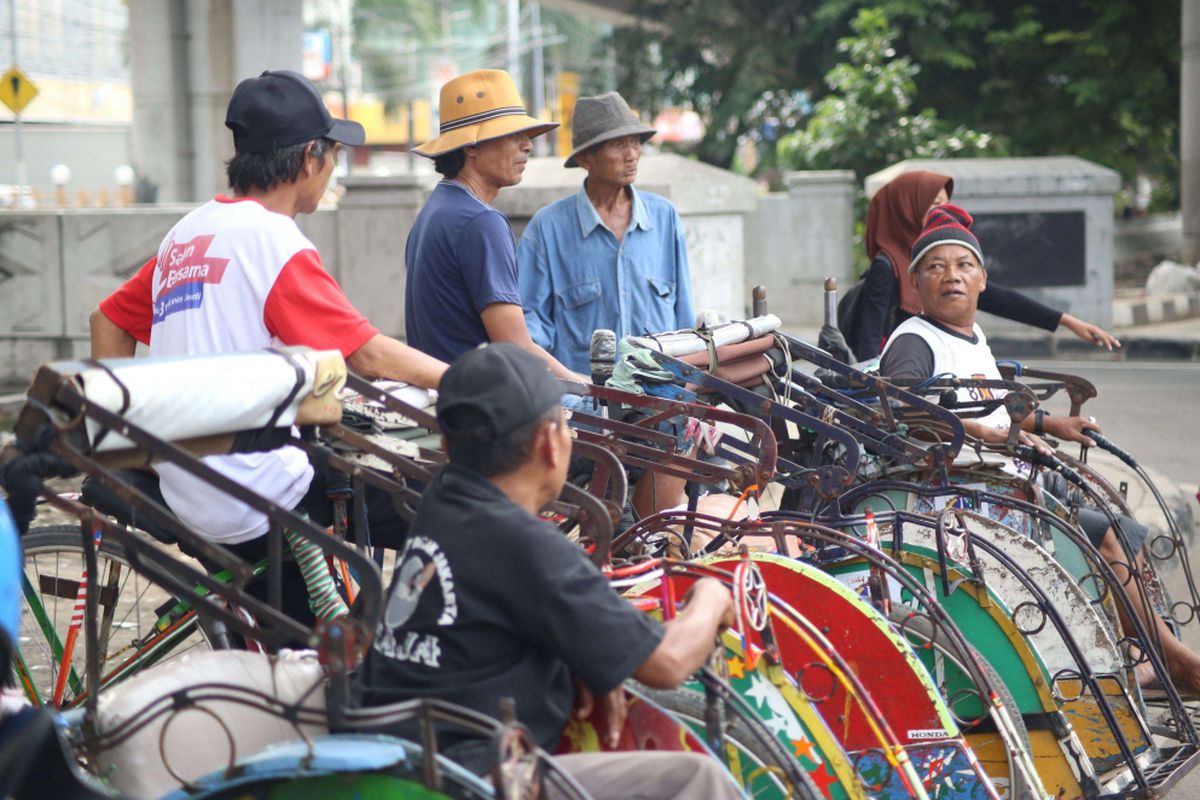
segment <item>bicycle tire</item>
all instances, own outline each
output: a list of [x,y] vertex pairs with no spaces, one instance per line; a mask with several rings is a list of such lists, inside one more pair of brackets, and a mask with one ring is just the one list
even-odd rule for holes
[[[84,565],[83,545],[79,525],[60,524],[32,527],[21,540],[26,579],[17,649],[22,660],[14,663],[19,685],[31,702],[67,709],[81,702],[86,691],[86,638],[81,627],[77,634],[67,677],[59,701],[54,700],[60,672],[61,649],[68,641],[73,608]],[[173,619],[168,612],[157,613],[172,596],[133,569],[122,546],[105,540],[97,551],[100,592],[98,607],[100,618],[102,688],[152,666],[196,649],[220,649],[219,639],[210,623],[194,612]],[[34,592],[41,615],[27,593]],[[171,620],[156,633],[157,622]]]

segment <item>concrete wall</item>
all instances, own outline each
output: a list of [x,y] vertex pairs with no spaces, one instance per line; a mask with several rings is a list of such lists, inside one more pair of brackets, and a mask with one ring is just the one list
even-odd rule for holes
[[[1119,175],[1114,171],[1076,157],[910,160],[899,163],[866,178],[866,189],[868,196],[900,173],[913,170],[931,170],[954,177],[953,201],[975,214],[1080,211],[1084,214],[1084,284],[1075,286],[1051,286],[1020,289],[1024,293],[1048,305],[1105,327],[1111,325],[1114,272],[1114,244],[1113,196],[1120,187]],[[986,330],[1019,329],[1020,324],[987,315],[980,321]]]
[[823,323],[823,285],[826,277],[836,278],[842,291],[849,287],[852,271],[854,173],[848,170],[788,172],[784,179],[789,191],[760,197],[755,211],[747,217],[746,280],[747,290],[760,284],[766,287],[768,309],[779,316],[785,325],[805,328],[818,327]]
[[[87,354],[88,317],[98,304],[152,256],[169,228],[193,206],[175,205],[112,210],[74,210],[0,213],[0,381],[26,381],[40,362]],[[337,209],[323,209],[297,221],[319,250],[326,266],[356,306],[386,334],[403,335],[404,247],[412,222],[437,178],[431,171],[412,176],[354,177],[345,180],[346,193]],[[672,155],[653,155],[645,157],[639,187],[668,196],[680,211],[684,221],[697,305],[734,317],[744,315],[750,299],[745,289],[743,217],[753,211],[757,201],[753,181]],[[503,189],[496,205],[509,216],[518,235],[534,212],[548,202],[576,191],[585,174],[580,170],[565,170],[558,159],[533,159],[521,186]]]

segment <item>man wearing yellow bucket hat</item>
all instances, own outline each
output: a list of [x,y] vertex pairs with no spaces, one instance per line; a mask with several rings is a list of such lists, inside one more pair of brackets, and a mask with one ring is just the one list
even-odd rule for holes
[[532,148],[532,139],[558,126],[529,116],[511,77],[503,70],[475,70],[445,83],[440,92],[440,134],[414,151],[433,160],[442,178],[418,215],[407,241],[405,314],[407,343],[446,362],[486,341],[510,341],[540,356],[557,376],[582,381],[532,340],[525,325],[518,285],[514,235],[506,217],[490,205],[502,187],[519,184]]

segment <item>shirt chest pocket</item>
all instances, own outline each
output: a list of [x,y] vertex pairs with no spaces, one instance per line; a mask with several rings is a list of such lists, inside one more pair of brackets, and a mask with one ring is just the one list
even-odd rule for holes
[[563,309],[570,310],[578,309],[597,300],[601,294],[601,288],[599,280],[589,280],[569,286],[556,293]]
[[603,291],[599,279],[591,279],[568,286],[556,292],[558,305],[555,322],[561,341],[574,351],[583,351],[588,347],[593,331],[597,326],[605,327],[600,318],[604,315],[602,299]]
[[674,297],[675,291],[675,282],[663,280],[658,278],[648,277],[647,280],[651,293],[663,301],[669,301]]

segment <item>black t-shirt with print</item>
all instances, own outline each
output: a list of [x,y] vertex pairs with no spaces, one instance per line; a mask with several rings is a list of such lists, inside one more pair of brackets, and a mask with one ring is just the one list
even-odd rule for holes
[[491,482],[468,470],[448,465],[427,489],[412,524],[406,550],[397,567],[388,594],[386,612],[365,665],[366,702],[389,702],[404,698],[438,698],[497,717],[501,697],[515,698],[518,719],[529,727],[542,747],[553,750],[570,712],[573,696],[572,673],[599,696],[616,688],[642,664],[661,640],[662,628],[619,596],[581,550],[552,526],[515,505]]

